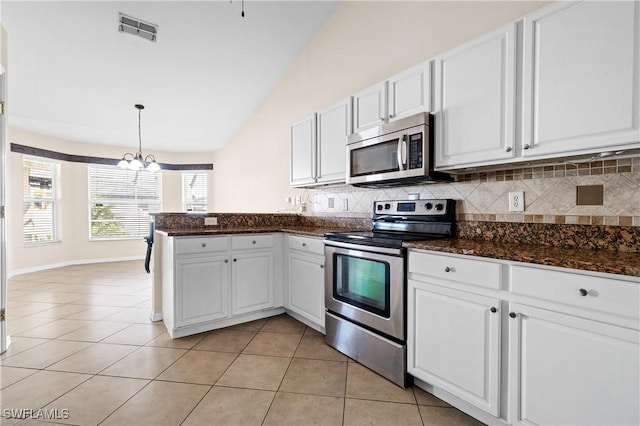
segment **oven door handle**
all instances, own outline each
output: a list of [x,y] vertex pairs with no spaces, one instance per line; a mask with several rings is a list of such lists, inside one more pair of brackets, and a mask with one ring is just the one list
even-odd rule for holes
[[383,247],[364,245],[346,243],[328,240],[324,240],[325,245],[335,247],[353,250],[362,251],[393,255],[400,256],[402,255],[402,249],[398,249]]

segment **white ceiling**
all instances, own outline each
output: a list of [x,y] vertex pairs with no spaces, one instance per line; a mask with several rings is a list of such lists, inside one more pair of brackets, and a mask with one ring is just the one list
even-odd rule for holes
[[[241,1],[149,1],[131,2],[109,1],[2,1],[2,23],[8,33],[8,105],[9,125],[67,140],[137,148],[138,136],[136,102],[145,105],[142,115],[142,149],[184,152],[212,151],[224,145],[245,122],[332,13],[337,3],[326,1],[261,1],[245,2],[245,19],[240,16]],[[118,31],[118,12],[159,25],[157,43]]]

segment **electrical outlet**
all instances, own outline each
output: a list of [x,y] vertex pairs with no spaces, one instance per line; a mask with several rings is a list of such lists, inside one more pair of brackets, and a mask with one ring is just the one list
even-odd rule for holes
[[509,192],[509,211],[513,211],[518,212],[524,211],[525,207],[524,192],[522,191],[518,191],[516,192]]
[[217,217],[206,217],[205,216],[204,221],[205,226],[216,226],[218,225],[218,221]]
[[343,199],[342,202],[342,211],[348,211],[348,199]]
[[335,207],[335,198],[333,197],[329,197],[328,200],[328,208],[330,209],[334,209]]

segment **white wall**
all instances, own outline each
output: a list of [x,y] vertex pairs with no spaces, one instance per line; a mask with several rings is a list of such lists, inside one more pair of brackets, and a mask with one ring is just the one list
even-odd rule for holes
[[507,1],[493,2],[473,1],[375,2],[343,1],[321,30],[305,49],[284,77],[230,142],[214,154],[213,200],[217,210],[233,212],[273,212],[286,210],[285,197],[301,193],[289,187],[289,125],[313,112],[331,104],[409,67],[428,59],[457,45],[518,18],[548,2]]
[[[87,164],[82,163],[60,162],[61,170],[61,201],[59,207],[59,229],[60,243],[33,247],[24,247],[22,226],[23,222],[22,209],[23,204],[22,185],[22,154],[10,152],[9,143],[31,146],[69,154],[111,158],[120,158],[123,154],[123,148],[66,141],[10,127],[6,146],[7,156],[6,184],[7,228],[7,269],[10,275],[49,266],[118,258],[143,257],[146,247],[142,239],[116,241],[89,241],[89,224]],[[162,212],[173,212],[180,211],[182,207],[181,171],[162,171]],[[194,153],[186,154],[153,152],[158,161],[175,164],[204,163],[211,163],[212,153]]]

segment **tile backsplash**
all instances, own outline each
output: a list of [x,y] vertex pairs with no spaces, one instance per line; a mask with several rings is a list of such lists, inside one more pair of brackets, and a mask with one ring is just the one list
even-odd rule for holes
[[[410,194],[419,194],[419,199],[438,198],[449,198],[457,200],[458,220],[500,222],[571,224],[629,226],[640,226],[640,157],[613,160],[595,161],[588,163],[545,166],[460,175],[456,176],[456,181],[448,184],[433,184],[391,188],[372,189],[352,187],[347,185],[309,189],[305,191],[307,215],[320,216],[370,216],[373,201],[407,199]],[[583,185],[603,185],[603,205],[576,205],[576,188]],[[510,212],[508,206],[508,192],[524,191],[525,207],[524,212]],[[348,210],[343,210],[343,199],[347,204]]]

